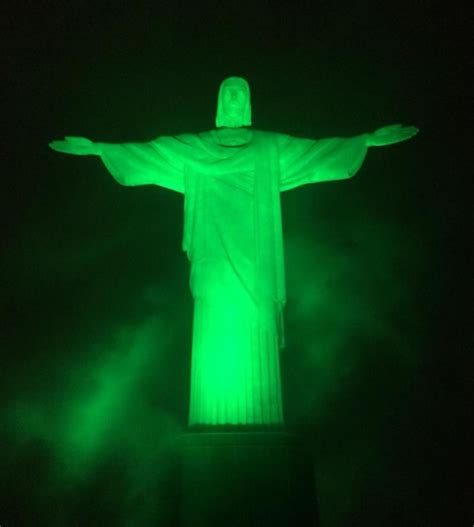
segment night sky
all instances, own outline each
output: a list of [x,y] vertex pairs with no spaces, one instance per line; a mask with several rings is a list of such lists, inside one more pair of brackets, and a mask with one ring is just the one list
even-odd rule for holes
[[70,134],[105,142],[147,141],[158,136],[213,129],[219,83],[230,74],[246,77],[252,89],[253,127],[311,138],[352,136],[394,123],[414,124],[422,130],[413,140],[384,148],[371,148],[359,173],[351,180],[300,187],[282,195],[288,298],[285,316],[287,343],[281,357],[287,426],[304,434],[314,453],[322,527],[371,526],[452,526],[472,525],[472,487],[466,485],[472,453],[464,428],[472,411],[472,333],[469,306],[472,168],[468,160],[467,97],[471,91],[466,79],[468,48],[467,14],[447,3],[444,10],[429,2],[393,3],[371,2],[215,2],[204,8],[181,2],[3,2],[0,7],[2,42],[2,254],[0,389],[0,526],[173,526],[175,497],[167,448],[187,421],[192,311],[187,260],[181,249],[183,196],[155,186],[128,188],[117,185],[98,158],[65,156],[48,149],[48,142]]

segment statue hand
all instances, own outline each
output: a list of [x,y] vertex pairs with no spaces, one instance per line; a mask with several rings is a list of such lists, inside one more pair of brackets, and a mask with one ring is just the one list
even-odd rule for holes
[[419,129],[413,126],[403,126],[400,124],[396,124],[383,127],[376,130],[375,132],[368,134],[367,142],[367,146],[385,146],[407,140],[416,135],[419,131]]
[[49,147],[54,150],[59,152],[76,155],[100,155],[100,149],[99,145],[86,138],[78,137],[66,136],[64,140],[56,140],[49,143]]

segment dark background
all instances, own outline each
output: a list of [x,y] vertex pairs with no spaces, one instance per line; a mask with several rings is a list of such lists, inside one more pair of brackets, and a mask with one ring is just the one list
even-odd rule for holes
[[2,204],[1,379],[0,523],[2,527],[36,525],[172,525],[174,500],[167,447],[187,419],[192,303],[187,288],[188,266],[181,249],[183,196],[157,187],[124,188],[116,184],[96,157],[68,157],[47,149],[49,140],[75,134],[106,142],[143,141],[156,137],[213,128],[218,84],[228,75],[244,76],[252,87],[253,127],[313,138],[354,135],[396,122],[417,125],[422,132],[412,141],[370,151],[358,176],[348,181],[301,187],[282,196],[287,267],[288,304],[286,311],[287,347],[282,354],[286,418],[289,426],[304,433],[313,450],[323,527],[402,525],[472,525],[472,488],[467,484],[472,456],[465,427],[471,414],[472,336],[470,315],[471,167],[468,163],[468,59],[468,14],[452,3],[275,2],[194,4],[181,2],[2,2],[0,9],[2,41]]

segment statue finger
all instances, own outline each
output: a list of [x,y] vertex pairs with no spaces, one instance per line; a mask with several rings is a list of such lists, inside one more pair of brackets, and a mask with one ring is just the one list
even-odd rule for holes
[[411,137],[417,134],[418,132],[418,130],[414,127],[407,127],[404,131],[404,135],[407,137]]
[[65,147],[65,141],[64,141],[54,140],[56,141],[52,141],[47,145],[54,150],[59,151],[63,151]]
[[409,139],[415,135],[416,134],[410,131],[411,132],[406,132],[402,134],[400,134],[398,140],[400,141],[404,141]]

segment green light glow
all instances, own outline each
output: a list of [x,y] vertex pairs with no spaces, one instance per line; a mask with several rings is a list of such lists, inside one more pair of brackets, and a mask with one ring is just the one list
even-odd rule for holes
[[[195,302],[192,357],[191,392],[189,424],[283,424],[283,416],[279,356],[279,349],[284,346],[283,309],[286,302],[280,200],[280,193],[306,184],[350,178],[359,170],[369,146],[383,146],[408,139],[417,133],[417,128],[394,125],[354,137],[313,140],[245,128],[251,124],[250,91],[246,80],[232,77],[222,83],[218,97],[217,129],[200,133],[158,138],[147,143],[106,144],[73,137],[49,144],[54,150],[79,155],[100,155],[107,169],[120,184],[130,186],[154,184],[185,194],[183,247],[191,263],[190,287]],[[105,391],[104,407],[109,404]]]
[[[156,437],[163,441],[170,428],[174,426],[170,418],[155,408],[149,409],[150,401],[143,398],[143,389],[148,383],[150,391],[156,383],[163,383],[166,375],[160,367],[161,357],[170,335],[163,321],[152,315],[133,325],[122,324],[118,327],[109,328],[103,335],[86,338],[78,350],[84,354],[84,359],[80,362],[67,363],[62,375],[65,383],[61,399],[52,406],[47,396],[38,398],[27,403],[20,401],[10,408],[8,421],[14,424],[19,444],[27,438],[43,441],[52,447],[56,454],[58,473],[53,476],[61,480],[67,477],[83,479],[104,460],[113,442],[117,442],[130,451],[126,456],[137,456],[138,450],[141,457],[153,456],[161,447]],[[140,415],[151,411],[154,419],[144,418],[147,428],[136,423]],[[151,368],[159,372],[150,379],[147,373]],[[137,471],[146,470],[137,466]]]

